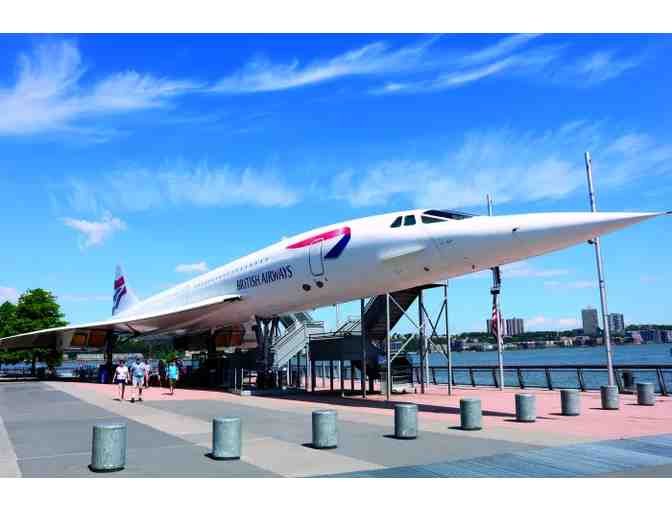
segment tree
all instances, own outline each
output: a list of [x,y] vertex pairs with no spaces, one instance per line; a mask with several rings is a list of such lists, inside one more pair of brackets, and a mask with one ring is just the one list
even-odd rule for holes
[[[32,331],[52,328],[66,326],[67,324],[54,295],[49,291],[39,288],[35,289],[29,289],[20,296],[16,308],[15,334],[27,333]],[[40,354],[39,350],[34,349],[32,353],[32,366],[31,373],[35,376],[35,364],[36,360]]]
[[29,289],[20,296],[16,309],[16,334],[25,333],[37,330],[66,326],[67,324],[54,295],[50,292],[40,288],[35,289]]
[[11,336],[16,334],[16,305],[6,300],[0,307],[0,338]]

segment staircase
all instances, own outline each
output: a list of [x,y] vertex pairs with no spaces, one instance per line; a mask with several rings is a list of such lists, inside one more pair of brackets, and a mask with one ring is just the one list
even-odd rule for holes
[[[364,325],[368,339],[373,342],[382,345],[386,337],[387,331],[386,300],[386,294],[376,296],[369,300],[364,311]],[[398,307],[390,298],[390,329],[394,328],[403,315],[410,307],[413,302],[419,297],[420,288],[412,288],[391,293],[390,296],[398,303]],[[399,307],[403,308],[403,312]]]
[[276,339],[271,347],[272,363],[273,370],[277,370],[285,365],[308,344],[310,335],[324,333],[324,327],[323,322],[315,321],[308,312],[298,312],[280,317],[280,321],[286,329],[283,335]]
[[[308,344],[311,335],[324,334],[324,326],[322,322],[315,321],[308,312],[298,312],[280,317],[280,321],[285,328],[285,333],[275,341],[271,347],[272,363],[273,369],[277,370],[285,365]],[[368,341],[384,348],[387,331],[386,308],[386,294],[372,297],[365,306],[364,315],[364,324]],[[389,295],[400,305],[398,306],[390,299],[390,329],[394,328],[403,315],[410,307],[414,301],[418,298],[421,288],[412,288],[394,292]],[[339,336],[357,334],[361,331],[361,323],[359,319],[352,318],[341,324],[335,334]],[[395,356],[397,351],[393,351],[390,355]]]

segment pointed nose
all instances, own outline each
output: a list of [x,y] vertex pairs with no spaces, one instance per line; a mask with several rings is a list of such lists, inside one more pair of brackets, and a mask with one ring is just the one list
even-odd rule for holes
[[512,229],[513,235],[519,239],[523,245],[527,256],[537,255],[560,249],[592,239],[667,213],[545,213],[520,216],[519,226]]

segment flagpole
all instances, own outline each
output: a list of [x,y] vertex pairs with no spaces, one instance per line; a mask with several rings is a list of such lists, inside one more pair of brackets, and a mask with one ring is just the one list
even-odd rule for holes
[[[501,275],[499,266],[496,267],[492,268],[493,284],[491,291],[493,298],[493,311],[495,315],[491,323],[495,326],[496,330],[497,349],[498,355],[499,381],[499,388],[502,392],[504,388],[503,350],[503,337],[501,313],[499,302],[499,298],[501,285]],[[488,212],[489,216],[493,216],[492,201],[489,193],[486,196]]]

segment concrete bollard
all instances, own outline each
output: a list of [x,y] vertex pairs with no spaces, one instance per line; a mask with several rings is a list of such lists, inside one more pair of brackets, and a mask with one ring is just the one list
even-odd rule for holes
[[89,467],[93,472],[106,472],[119,471],[124,469],[126,461],[127,437],[127,425],[124,423],[113,423],[109,424],[98,424],[93,426],[92,449],[91,463]]
[[616,386],[603,385],[601,388],[601,397],[602,409],[609,410],[615,410],[619,409],[619,400],[618,387]]
[[482,419],[481,400],[477,398],[464,398],[460,400],[460,407],[461,429],[470,431],[475,430],[481,430],[482,426]]
[[217,460],[235,460],[241,458],[242,442],[242,434],[241,419],[237,417],[220,417],[213,419],[213,434],[212,439],[213,443],[212,447],[211,458]]
[[418,406],[414,404],[403,403],[394,405],[395,431],[395,437],[399,439],[415,439],[417,436],[417,427],[418,421],[417,416]]
[[580,415],[580,394],[578,390],[574,389],[562,389],[561,392],[561,414],[564,416],[576,416]]
[[312,447],[320,449],[336,448],[338,443],[337,422],[337,413],[333,410],[320,410],[312,412]]
[[639,405],[652,406],[655,404],[655,391],[654,384],[649,382],[645,382],[643,383],[637,383],[637,401]]
[[536,400],[535,395],[529,394],[516,394],[515,397],[516,417],[516,421],[521,422],[536,422]]

